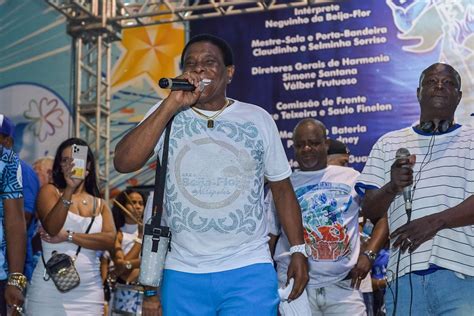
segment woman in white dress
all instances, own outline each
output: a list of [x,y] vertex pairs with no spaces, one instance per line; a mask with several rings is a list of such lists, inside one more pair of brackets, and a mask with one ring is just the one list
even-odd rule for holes
[[[80,277],[80,282],[79,286],[65,293],[61,293],[55,286],[52,280],[44,281],[45,272],[44,263],[40,260],[33,273],[31,284],[28,289],[26,301],[26,315],[56,316],[65,315],[103,315],[103,290],[100,275],[100,265],[99,258],[102,251],[113,249],[116,234],[112,215],[104,200],[99,197],[99,191],[97,183],[94,157],[88,147],[85,181],[71,177],[73,171],[72,144],[88,146],[82,139],[72,138],[63,142],[58,148],[53,165],[53,184],[48,184],[42,187],[39,193],[37,203],[38,216],[42,224],[41,233],[44,259],[46,263],[54,251],[74,257],[79,246],[82,247],[74,263]],[[88,234],[84,233],[94,217],[93,223]]]

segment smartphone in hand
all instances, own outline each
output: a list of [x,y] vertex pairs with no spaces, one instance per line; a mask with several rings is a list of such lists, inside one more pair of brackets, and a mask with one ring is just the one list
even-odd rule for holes
[[86,168],[87,162],[87,157],[88,147],[86,146],[73,144],[72,147],[72,155],[74,166],[72,172],[72,178],[83,179],[85,179]]

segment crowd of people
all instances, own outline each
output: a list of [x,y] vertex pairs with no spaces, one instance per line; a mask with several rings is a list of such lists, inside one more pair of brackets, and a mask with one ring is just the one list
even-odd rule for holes
[[[73,169],[72,146],[77,145],[88,146],[82,139],[69,138],[59,145],[55,157],[44,157],[37,160],[32,167],[19,159],[12,150],[15,124],[7,117],[1,114],[0,139],[2,151],[2,168],[3,228],[5,229],[6,245],[0,253],[2,260],[8,259],[8,264],[3,263],[5,277],[9,272],[9,277],[2,280],[1,315],[7,315],[7,310],[12,313],[32,315],[61,315],[65,314],[90,315],[108,315],[108,303],[112,300],[107,295],[106,287],[111,288],[113,293],[118,291],[121,285],[137,285],[143,225],[142,220],[144,205],[144,197],[140,191],[129,189],[123,191],[110,202],[114,205],[110,211],[109,203],[101,198],[96,176],[95,161],[92,151],[88,148],[86,174],[83,180],[72,177]],[[55,284],[47,275],[45,266],[54,253],[64,253],[73,258],[74,266],[80,277],[80,282],[73,290],[65,292],[58,291]],[[15,281],[11,279],[12,275],[17,276]]]
[[191,91],[174,90],[148,112],[141,123],[127,133],[115,148],[114,166],[119,172],[128,173],[141,169],[152,156],[166,162],[162,224],[172,232],[162,282],[158,288],[140,282],[140,265],[144,254],[143,237],[149,225],[144,219],[146,194],[130,187],[107,201],[101,198],[97,178],[95,158],[88,148],[84,178],[75,177],[73,151],[76,145],[89,147],[82,139],[70,138],[60,144],[54,157],[41,158],[30,167],[13,152],[14,123],[0,113],[0,314],[53,315],[284,315],[473,315],[474,269],[474,204],[474,160],[473,129],[454,123],[454,112],[462,97],[460,75],[448,64],[436,63],[422,71],[417,92],[421,112],[419,122],[412,126],[383,135],[375,144],[361,173],[349,167],[350,152],[346,144],[327,138],[327,126],[315,119],[303,119],[296,124],[293,134],[293,146],[298,169],[291,170],[274,120],[262,107],[227,97],[226,90],[235,72],[232,48],[221,38],[206,34],[193,37],[181,52],[182,78],[196,87]]

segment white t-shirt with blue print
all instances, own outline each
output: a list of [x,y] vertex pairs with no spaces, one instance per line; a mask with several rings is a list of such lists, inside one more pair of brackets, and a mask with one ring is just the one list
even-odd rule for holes
[[[235,101],[217,117],[212,128],[207,128],[207,121],[188,108],[179,112],[174,119],[170,138],[165,199],[164,221],[172,230],[171,250],[167,256],[165,268],[190,273],[205,273],[225,271],[259,263],[272,263],[267,242],[267,225],[263,207],[264,177],[271,181],[279,181],[289,177],[291,171],[276,125],[270,115],[263,109],[254,105]],[[154,150],[162,156],[164,133]],[[149,111],[148,115],[158,108],[158,104]],[[209,116],[216,112],[201,111]]]
[[[359,255],[360,243],[358,226],[359,198],[354,188],[359,172],[351,168],[336,166],[329,166],[325,169],[314,171],[296,171],[290,177],[301,209],[305,244],[312,250],[308,259],[310,280],[307,287],[318,288],[333,284],[345,278],[356,263]],[[285,285],[287,271],[290,261],[289,251],[290,245],[286,236],[283,232],[277,243],[274,257],[277,267],[279,283]],[[280,227],[271,191],[266,197],[267,215],[269,222],[269,232],[274,235],[280,235]]]
[[6,246],[4,220],[4,211],[3,201],[9,199],[18,199],[23,197],[23,192],[20,161],[16,154],[12,151],[0,146],[0,280],[4,280],[7,279],[8,271],[8,266],[6,258]]

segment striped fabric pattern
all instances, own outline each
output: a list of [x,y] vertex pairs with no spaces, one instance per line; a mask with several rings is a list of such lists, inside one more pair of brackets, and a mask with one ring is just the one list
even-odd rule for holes
[[[413,203],[412,220],[443,211],[457,205],[469,197],[474,193],[474,129],[465,126],[455,125],[447,133],[439,135],[430,135],[422,134],[412,127],[406,128],[386,134],[379,139],[372,149],[368,160],[356,186],[359,193],[364,194],[365,190],[379,188],[390,181],[390,169],[395,159],[396,150],[403,147],[408,149],[410,153],[416,155],[416,163],[414,167],[414,184],[412,188]],[[464,274],[474,276],[474,225],[451,229],[445,229],[438,232],[434,238],[422,244],[411,256],[411,268],[409,253],[401,254],[399,277],[411,271],[425,270],[432,264]],[[392,232],[407,222],[403,198],[401,194],[394,199],[388,210],[389,227]],[[388,270],[395,272],[398,255],[398,251],[391,251]]]

